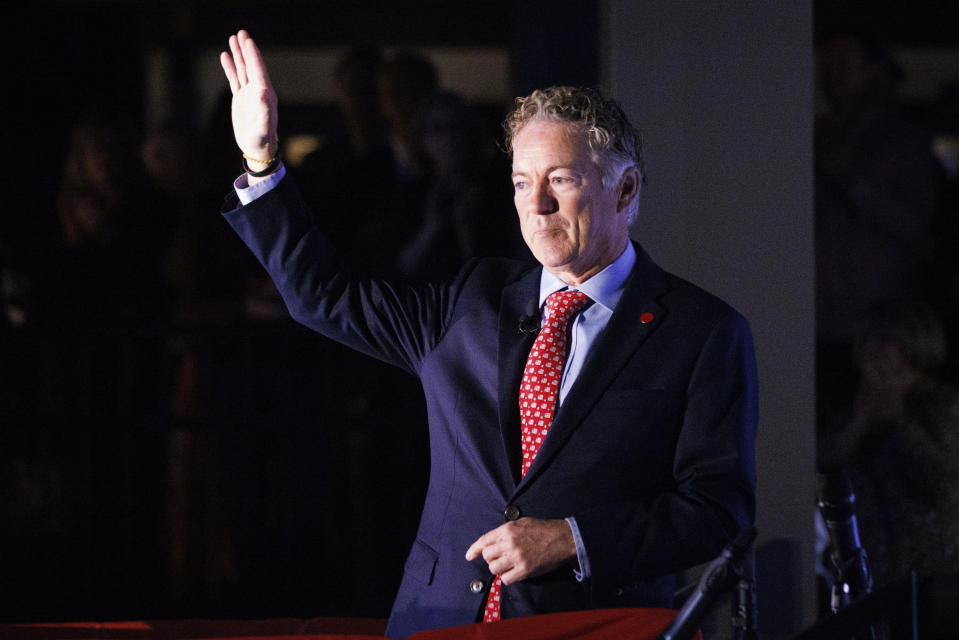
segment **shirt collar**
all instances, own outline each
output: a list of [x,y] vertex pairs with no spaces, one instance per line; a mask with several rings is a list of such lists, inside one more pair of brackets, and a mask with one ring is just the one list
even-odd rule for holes
[[549,295],[557,291],[568,288],[577,289],[586,294],[593,301],[613,311],[622,296],[626,280],[634,267],[637,257],[635,249],[631,241],[627,241],[625,249],[616,260],[604,269],[587,280],[577,287],[571,287],[544,268],[541,273],[539,304],[541,310]]

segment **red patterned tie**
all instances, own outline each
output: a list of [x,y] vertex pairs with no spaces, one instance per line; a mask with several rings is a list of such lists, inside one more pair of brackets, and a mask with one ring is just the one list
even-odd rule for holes
[[[547,319],[532,346],[523,374],[519,396],[522,450],[522,476],[526,474],[546,436],[552,422],[557,404],[558,392],[567,355],[568,329],[570,319],[590,301],[587,295],[578,291],[557,291],[546,299]],[[483,622],[492,622],[500,619],[501,579],[497,576],[491,585]]]

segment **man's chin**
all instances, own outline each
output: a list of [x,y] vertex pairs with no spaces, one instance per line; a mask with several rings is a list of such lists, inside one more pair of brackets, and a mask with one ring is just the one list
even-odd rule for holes
[[559,268],[569,263],[573,258],[573,253],[565,243],[559,243],[552,240],[534,242],[531,248],[533,254],[537,261],[547,268]]
[[541,265],[548,269],[553,270],[561,269],[568,265],[571,261],[571,256],[567,253],[556,252],[554,253],[534,252],[534,256]]

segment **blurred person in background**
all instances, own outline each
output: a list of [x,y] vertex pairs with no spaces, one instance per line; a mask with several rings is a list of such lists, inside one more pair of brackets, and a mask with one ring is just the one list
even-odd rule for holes
[[876,303],[858,321],[853,352],[858,373],[854,399],[820,426],[819,445],[819,467],[826,472],[844,470],[852,481],[861,536],[877,585],[916,570],[920,575],[959,574],[959,391],[937,375],[946,357],[945,329],[930,306],[907,298]]
[[397,256],[397,270],[410,280],[440,279],[453,276],[469,258],[485,256],[528,256],[528,251],[519,246],[508,181],[509,167],[495,145],[495,138],[476,109],[461,96],[451,92],[439,92],[423,116],[418,139],[430,168],[430,177],[422,223]]

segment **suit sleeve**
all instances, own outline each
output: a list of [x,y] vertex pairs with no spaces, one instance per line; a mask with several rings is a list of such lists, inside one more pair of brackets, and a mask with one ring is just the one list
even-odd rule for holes
[[272,190],[246,205],[240,205],[234,193],[228,195],[224,207],[224,217],[268,272],[294,320],[334,340],[415,374],[423,359],[438,340],[452,305],[452,286],[425,286],[416,288],[383,281],[352,278],[327,239],[314,225],[312,214],[288,175]]
[[752,526],[755,513],[755,474],[754,445],[758,413],[757,375],[751,334],[746,320],[731,310],[712,327],[696,360],[686,388],[684,410],[673,461],[671,483],[649,500],[603,504],[575,515],[590,561],[593,593],[606,593],[642,580],[668,575],[714,558],[739,531]]

